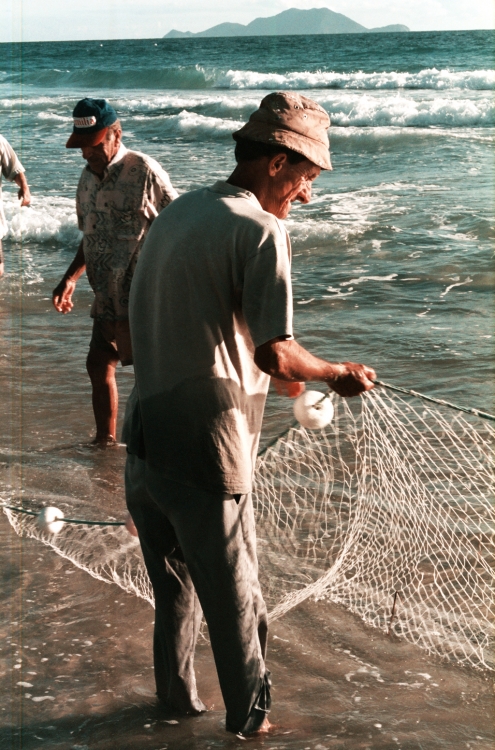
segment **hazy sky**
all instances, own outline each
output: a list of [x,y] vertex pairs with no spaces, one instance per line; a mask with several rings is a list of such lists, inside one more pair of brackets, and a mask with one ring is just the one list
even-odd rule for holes
[[225,21],[247,24],[258,16],[270,16],[292,7],[302,8],[328,7],[349,17],[367,27],[380,26],[395,23],[404,23],[414,31],[495,28],[495,13],[493,0],[331,0],[241,0],[233,4],[231,0],[111,0],[85,0],[81,2],[54,0],[0,0],[0,42],[87,39],[133,38],[160,37],[173,28],[183,31],[200,31]]

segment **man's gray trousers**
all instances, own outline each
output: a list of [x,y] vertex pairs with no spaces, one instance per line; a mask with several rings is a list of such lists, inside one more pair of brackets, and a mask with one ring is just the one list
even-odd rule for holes
[[129,453],[126,468],[126,493],[127,505],[138,531],[144,558],[155,596],[154,665],[158,698],[171,708],[183,712],[197,713],[205,709],[197,694],[193,663],[195,645],[204,611],[222,693],[227,711],[226,728],[233,732],[253,732],[261,725],[270,707],[269,673],[265,669],[267,630],[267,615],[258,580],[255,526],[251,495],[235,496],[206,492],[166,479],[136,456]]

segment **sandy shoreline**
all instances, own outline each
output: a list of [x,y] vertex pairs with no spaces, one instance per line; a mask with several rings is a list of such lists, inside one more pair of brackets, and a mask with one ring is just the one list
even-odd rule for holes
[[[0,750],[52,748],[59,750],[166,749],[178,750],[243,747],[246,742],[224,732],[224,710],[209,647],[204,641],[198,647],[197,668],[200,695],[211,710],[199,719],[168,716],[155,710],[151,649],[153,611],[149,605],[114,586],[97,581],[36,541],[17,537],[3,515],[0,524],[2,571],[2,638]],[[334,748],[383,750],[393,748],[428,750],[436,748],[492,750],[494,712],[487,675],[439,663],[412,645],[365,627],[357,618],[338,607],[324,603],[307,602],[272,625],[269,657],[274,683],[274,707],[270,718],[278,726],[272,735],[247,742],[251,749],[329,750]]]

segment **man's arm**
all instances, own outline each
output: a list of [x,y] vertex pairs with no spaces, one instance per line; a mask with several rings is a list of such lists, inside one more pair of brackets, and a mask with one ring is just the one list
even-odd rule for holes
[[84,271],[86,266],[83,249],[83,239],[81,241],[76,254],[73,260],[61,281],[54,290],[52,296],[53,305],[57,311],[66,314],[73,308],[72,295],[75,289],[77,281]]
[[29,187],[24,172],[20,172],[14,177],[14,181],[18,186],[20,188],[18,192],[18,198],[22,201],[20,206],[29,206],[31,202],[31,196]]
[[262,371],[282,381],[297,382],[317,381],[324,382],[333,390],[340,395],[346,397],[355,396],[374,387],[373,381],[377,378],[374,370],[364,365],[350,362],[338,363],[331,363],[316,357],[293,340],[284,340],[274,339],[256,348],[254,358],[257,365]]

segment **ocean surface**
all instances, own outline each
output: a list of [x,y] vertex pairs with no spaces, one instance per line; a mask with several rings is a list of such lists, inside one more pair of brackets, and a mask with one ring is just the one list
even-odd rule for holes
[[[65,149],[74,104],[84,96],[108,98],[123,122],[124,144],[158,159],[180,193],[227,177],[234,167],[232,134],[271,90],[295,90],[316,100],[330,113],[333,172],[324,172],[315,183],[311,205],[294,207],[286,224],[292,239],[296,338],[316,354],[338,361],[350,359],[374,366],[381,380],[494,413],[494,228],[495,37],[492,31],[226,39],[104,41],[0,45],[0,130],[21,157],[33,193],[32,207],[20,209],[13,187],[4,181],[3,197],[10,232],[4,240],[5,274],[0,283],[0,496],[16,505],[24,496],[46,504],[72,503],[72,513],[90,517],[122,519],[125,515],[122,484],[123,450],[95,451],[86,446],[94,432],[85,359],[90,333],[91,291],[85,278],[79,282],[73,312],[63,317],[52,309],[51,292],[75,254],[79,240],[73,197],[83,162],[79,151]],[[222,733],[222,702],[206,643],[199,647],[198,677],[204,700],[214,709],[201,719],[168,723],[154,716],[151,659],[152,609],[142,601],[93,579],[40,543],[16,537],[4,516],[0,522],[3,574],[0,582],[2,643],[0,748],[239,748],[243,743]],[[278,732],[250,746],[294,750],[492,748],[493,711],[485,675],[439,662],[413,646],[370,629],[344,610],[325,603],[306,603],[275,624],[271,663],[275,686],[273,719]],[[270,393],[263,442],[286,430],[292,418],[290,403]],[[117,371],[122,409],[133,382],[132,368]]]

